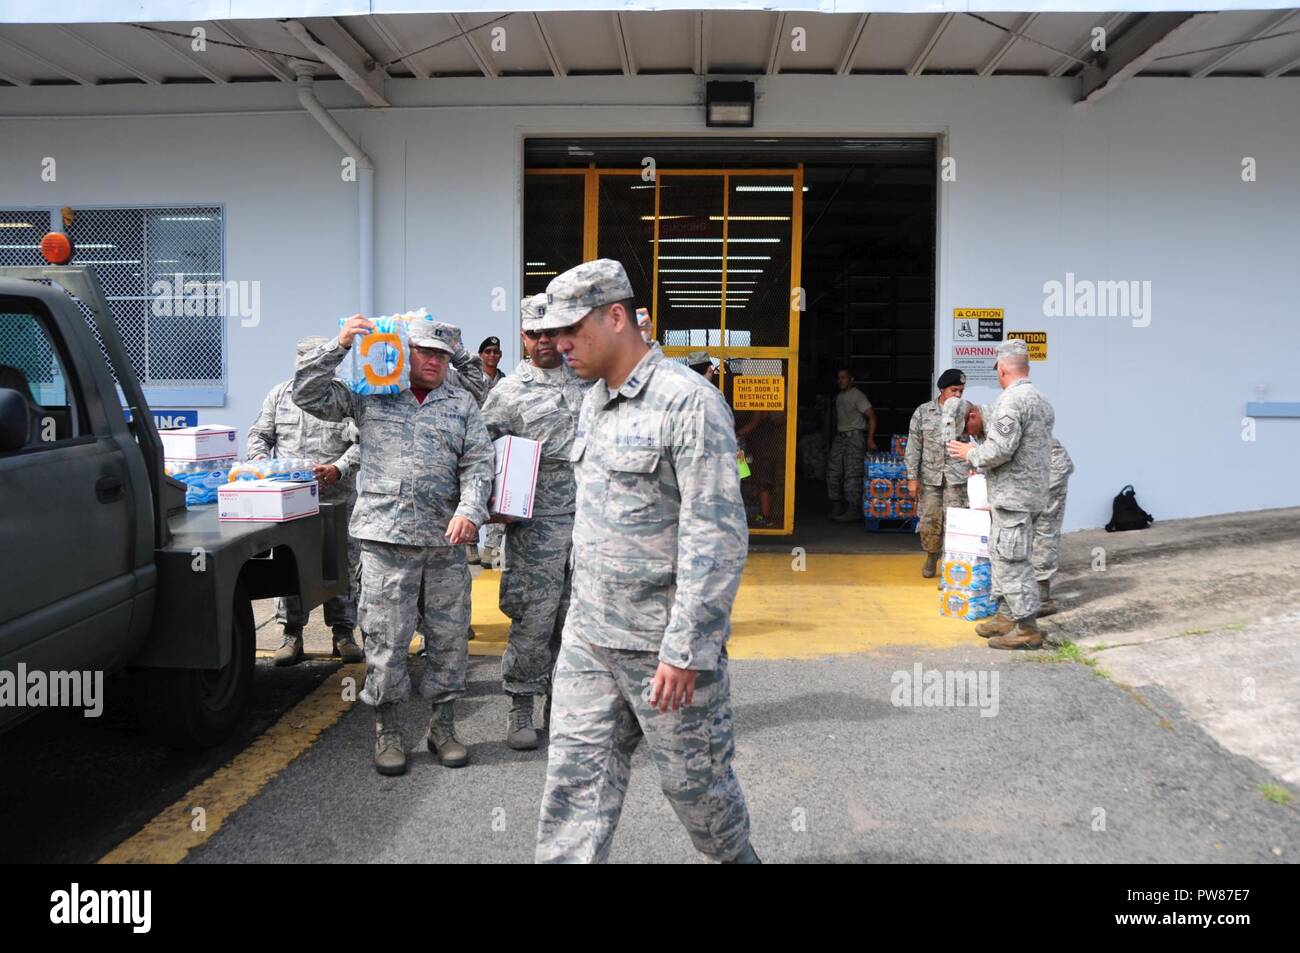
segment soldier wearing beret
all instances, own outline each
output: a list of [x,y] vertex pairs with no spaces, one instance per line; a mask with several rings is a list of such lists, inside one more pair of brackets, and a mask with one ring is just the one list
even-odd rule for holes
[[[964,373],[957,369],[948,369],[938,378],[938,398],[918,406],[911,417],[905,457],[909,495],[918,502],[918,526],[922,547],[926,555],[921,575],[927,578],[934,578],[943,546],[946,508],[968,506],[966,486],[969,467],[965,463],[948,457],[944,429],[944,405],[949,398],[962,398],[966,381]],[[963,414],[957,432],[963,432],[965,419]]]

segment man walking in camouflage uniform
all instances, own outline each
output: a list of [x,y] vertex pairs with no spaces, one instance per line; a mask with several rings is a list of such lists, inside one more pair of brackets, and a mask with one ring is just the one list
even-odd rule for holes
[[[292,379],[275,385],[265,399],[258,418],[249,428],[245,453],[252,462],[270,457],[311,459],[321,502],[343,504],[343,520],[349,519],[356,498],[355,475],[361,457],[353,420],[324,421],[304,412],[292,401]],[[347,548],[349,590],[326,601],[323,607],[325,622],[332,630],[333,653],[349,664],[363,660],[364,654],[354,639],[359,553],[357,540],[349,534]],[[297,595],[275,599],[276,620],[283,626],[283,642],[273,657],[275,666],[294,665],[303,659],[303,629],[310,616]],[[297,361],[328,343],[327,337],[306,337],[297,343]]]
[[486,507],[493,481],[495,453],[472,395],[446,380],[448,360],[466,363],[457,328],[430,320],[412,322],[409,334],[410,389],[391,395],[357,395],[333,375],[357,335],[373,330],[374,323],[362,315],[349,317],[338,337],[299,365],[292,396],[300,407],[326,420],[356,419],[361,439],[361,493],[351,521],[351,533],[361,541],[361,621],[369,663],[361,699],[376,709],[375,768],[382,774],[402,774],[406,768],[405,748],[396,717],[396,706],[411,695],[407,650],[419,620],[425,632],[425,672],[419,691],[434,707],[426,744],[446,767],[466,765],[468,752],[455,736],[453,702],[465,693],[470,581],[463,548],[487,517]]
[[1029,380],[1028,348],[1022,340],[1009,340],[998,346],[997,371],[1002,391],[986,427],[986,440],[976,447],[955,440],[948,443],[949,454],[986,473],[991,514],[990,554],[993,590],[998,593],[1003,607],[994,617],[977,625],[976,633],[988,638],[991,649],[1036,649],[1042,646],[1043,635],[1036,622],[1040,606],[1033,568],[1033,521],[1046,506],[1051,436],[1055,416],[1051,405]]
[[629,780],[632,754],[644,737],[659,772],[663,790],[698,851],[719,862],[758,862],[749,842],[749,818],[742,789],[731,767],[734,745],[727,653],[731,609],[747,554],[747,530],[737,467],[733,417],[718,389],[645,343],[637,327],[631,285],[620,263],[604,259],[578,265],[549,283],[545,313],[535,326],[558,329],[557,347],[578,377],[597,381],[584,398],[571,454],[577,486],[571,602],[554,679],[553,722],[536,852],[538,862],[601,862],[607,858]]
[[533,725],[534,695],[550,695],[551,679],[570,598],[570,558],[576,489],[570,455],[583,395],[592,382],[579,379],[563,361],[555,346],[556,330],[544,324],[540,308],[546,296],[538,295],[522,301],[525,348],[531,363],[523,362],[490,393],[481,413],[492,438],[511,435],[538,441],[542,446],[531,519],[511,521],[506,527],[506,550],[500,585],[500,610],[512,620],[502,661],[503,690],[512,698],[505,742],[515,750],[530,750],[538,747],[538,734]]
[[[946,507],[965,508],[968,504],[966,488],[968,467],[964,462],[950,458],[947,453],[943,424],[944,418],[943,404],[950,398],[960,399],[964,391],[965,375],[958,369],[949,369],[938,378],[938,398],[917,407],[911,418],[905,457],[909,495],[918,502],[918,530],[926,556],[922,571],[924,578],[934,578],[943,546]],[[963,418],[957,432],[965,430]]]

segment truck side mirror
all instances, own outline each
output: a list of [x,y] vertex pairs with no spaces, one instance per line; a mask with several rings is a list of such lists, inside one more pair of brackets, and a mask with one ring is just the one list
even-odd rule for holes
[[0,453],[13,452],[26,446],[30,437],[31,412],[28,403],[18,391],[7,388],[0,388]]

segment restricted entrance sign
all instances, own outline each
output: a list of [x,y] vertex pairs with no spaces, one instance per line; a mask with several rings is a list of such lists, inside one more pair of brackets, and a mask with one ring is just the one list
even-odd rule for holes
[[1007,333],[1007,340],[1018,339],[1024,340],[1028,348],[1028,360],[1033,361],[1045,361],[1048,357],[1048,346],[1047,333],[1040,331],[1011,331]]
[[780,411],[785,409],[785,379],[781,376],[765,376],[739,375],[733,377],[733,409],[740,410]]
[[954,325],[953,344],[1003,341],[1004,308],[954,308],[953,313]]

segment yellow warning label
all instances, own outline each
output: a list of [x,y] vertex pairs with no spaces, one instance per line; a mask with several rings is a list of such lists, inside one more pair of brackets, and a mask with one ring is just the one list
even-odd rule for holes
[[1043,361],[1048,359],[1048,341],[1046,332],[1038,331],[1009,331],[1006,336],[1008,340],[1015,339],[1020,339],[1025,341],[1028,348],[1028,360],[1033,361]]
[[1000,308],[954,308],[953,313],[953,317],[958,319],[969,318],[975,318],[996,319],[1000,320],[1004,318],[1004,309]]
[[738,375],[733,377],[733,410],[766,410],[779,411],[785,409],[785,379],[781,376],[762,376]]

